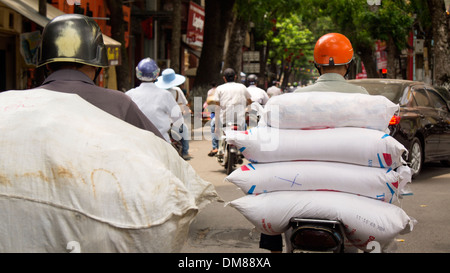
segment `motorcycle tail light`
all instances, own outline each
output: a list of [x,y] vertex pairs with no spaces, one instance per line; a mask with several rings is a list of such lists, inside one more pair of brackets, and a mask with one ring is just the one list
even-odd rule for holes
[[400,123],[401,117],[396,115],[394,115],[391,119],[389,123],[389,125],[396,125]]

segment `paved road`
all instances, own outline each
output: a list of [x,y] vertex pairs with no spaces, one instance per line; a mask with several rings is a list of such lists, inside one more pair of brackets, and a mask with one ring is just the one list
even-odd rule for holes
[[227,202],[234,200],[245,195],[244,193],[234,185],[228,182],[223,182],[226,176],[225,169],[219,165],[215,158],[206,156],[211,149],[210,141],[190,141],[190,152],[193,157],[189,162],[201,177],[214,185],[223,202],[217,202],[210,204],[199,213],[191,225],[189,239],[182,251],[182,252],[203,253],[235,253],[239,252],[248,253],[254,253],[269,252],[259,248],[259,233],[253,230],[253,225],[236,210],[229,206],[225,206]]
[[425,166],[421,175],[416,179],[414,179],[411,185],[414,195],[403,200],[402,207],[410,216],[418,220],[418,224],[414,228],[413,232],[405,235],[399,235],[398,239],[405,240],[398,243],[398,252],[409,253],[450,253],[450,168],[444,167],[438,163],[430,163]]
[[[224,204],[245,195],[242,191],[232,184],[223,181],[226,176],[224,169],[216,162],[215,158],[208,157],[207,154],[211,148],[210,141],[206,140],[191,140],[190,145],[190,152],[193,156],[190,163],[202,178],[212,183],[221,197],[225,202],[211,204],[201,211],[191,225],[189,239],[182,251],[188,253],[266,253],[269,252],[258,247],[260,233],[253,230],[253,226],[235,209]],[[401,235],[397,238],[397,252],[408,253],[450,253],[450,168],[443,167],[439,164],[428,164],[424,169],[422,174],[410,185],[414,195],[404,199],[401,205],[408,215],[419,220],[412,233]]]

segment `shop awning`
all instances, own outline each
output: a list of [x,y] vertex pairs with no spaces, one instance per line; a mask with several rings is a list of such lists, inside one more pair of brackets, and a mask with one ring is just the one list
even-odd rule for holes
[[[34,22],[44,28],[48,22],[57,16],[65,14],[64,12],[56,8],[50,4],[47,4],[47,16],[45,17],[39,13],[39,0],[0,0],[0,2]],[[118,65],[120,62],[120,50],[115,50],[121,47],[121,43],[103,34],[103,38],[104,42],[108,49],[108,58],[110,65]]]

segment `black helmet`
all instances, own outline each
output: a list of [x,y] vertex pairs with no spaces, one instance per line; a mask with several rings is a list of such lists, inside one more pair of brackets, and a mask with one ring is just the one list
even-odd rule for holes
[[254,74],[250,74],[247,78],[248,84],[251,85],[256,85],[258,81],[258,77]]
[[74,62],[99,67],[107,67],[108,63],[106,50],[101,31],[98,25],[93,19],[83,15],[77,14],[64,14],[53,19],[46,25],[43,31],[39,57],[38,67],[49,63],[58,62]]
[[226,80],[230,82],[235,80],[236,74],[236,73],[233,68],[228,68],[223,71],[223,75],[226,79]]

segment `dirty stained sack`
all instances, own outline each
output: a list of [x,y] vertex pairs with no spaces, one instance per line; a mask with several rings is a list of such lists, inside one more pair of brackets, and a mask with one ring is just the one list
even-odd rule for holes
[[218,198],[213,186],[199,177],[191,166],[177,155],[172,146],[152,133],[133,126],[93,106],[76,95],[39,89],[30,91],[11,91],[0,94],[0,131],[0,214],[0,252],[179,252],[187,239],[189,225],[200,209]]

